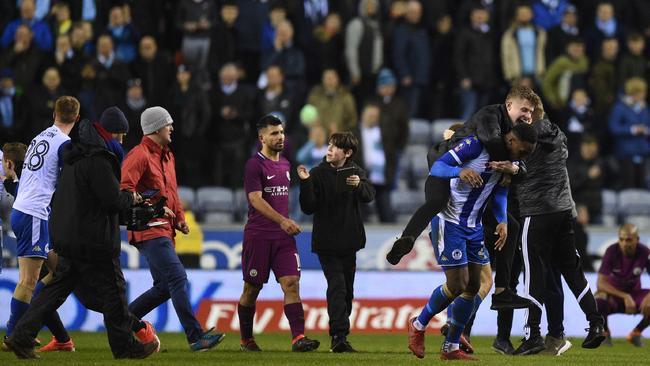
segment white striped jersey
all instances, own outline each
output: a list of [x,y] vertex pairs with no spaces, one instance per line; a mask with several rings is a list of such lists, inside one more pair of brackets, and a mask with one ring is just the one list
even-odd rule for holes
[[445,164],[462,168],[471,168],[480,174],[483,180],[483,186],[476,188],[458,178],[450,178],[450,198],[446,207],[437,215],[446,221],[471,228],[481,225],[481,221],[487,200],[491,195],[503,174],[492,171],[487,167],[490,157],[484,146],[476,137],[472,136],[464,139],[440,158]]
[[26,154],[18,188],[17,196],[14,203],[13,208],[22,212],[44,220],[48,220],[49,214],[49,208],[60,168],[60,155],[63,145],[71,139],[57,127],[53,125],[42,132],[31,141]]

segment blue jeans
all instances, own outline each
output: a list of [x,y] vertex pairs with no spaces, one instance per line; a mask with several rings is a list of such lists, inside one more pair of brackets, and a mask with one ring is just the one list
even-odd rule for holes
[[141,318],[166,301],[171,297],[174,308],[187,337],[189,343],[193,343],[199,340],[202,332],[202,328],[193,313],[189,297],[187,277],[185,270],[176,253],[171,238],[162,237],[142,242],[137,245],[138,250],[146,257],[154,283],[152,287],[141,295],[129,305],[129,309],[136,317]]

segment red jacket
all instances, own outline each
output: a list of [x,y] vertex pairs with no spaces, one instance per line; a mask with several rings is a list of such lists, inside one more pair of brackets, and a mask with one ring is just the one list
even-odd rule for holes
[[175,227],[177,223],[185,221],[183,208],[177,192],[177,185],[175,169],[175,158],[169,147],[162,147],[144,135],[140,144],[135,146],[127,155],[122,165],[121,171],[122,173],[120,189],[140,193],[148,189],[160,189],[159,193],[151,199],[152,203],[157,202],[162,196],[167,198],[167,205],[176,215],[175,219],[160,218],[155,220],[164,220],[170,223],[165,225],[156,226],[144,231],[128,231],[128,239],[131,244],[162,237],[168,237],[173,240],[175,235]]

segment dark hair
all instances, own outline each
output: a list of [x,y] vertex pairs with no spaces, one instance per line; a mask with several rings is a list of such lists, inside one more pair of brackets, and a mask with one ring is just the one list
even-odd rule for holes
[[256,128],[258,132],[263,129],[269,126],[274,126],[281,125],[284,123],[283,122],[278,115],[272,113],[264,116],[260,118],[256,125]]
[[354,156],[357,151],[358,147],[358,139],[350,132],[338,132],[333,134],[329,137],[328,142],[341,149],[346,150],[352,150],[352,153],[350,157]]
[[11,143],[6,143],[2,146],[3,154],[4,159],[9,160],[13,162],[17,165],[21,165],[24,161],[25,155],[26,155],[27,147],[25,144],[18,142],[9,142]]
[[637,41],[644,40],[644,38],[642,34],[635,32],[628,34],[626,41],[628,42],[633,41]]
[[512,132],[521,140],[529,143],[534,144],[537,142],[537,132],[531,124],[523,123],[519,123],[512,128]]
[[456,132],[454,131],[456,131],[463,126],[463,123],[455,123],[453,124],[446,129]]

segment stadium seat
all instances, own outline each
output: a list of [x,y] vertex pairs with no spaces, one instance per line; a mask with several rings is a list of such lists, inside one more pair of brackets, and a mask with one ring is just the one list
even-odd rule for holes
[[424,119],[411,119],[409,122],[409,144],[419,144],[428,146],[431,141],[431,125],[429,121]]
[[414,212],[424,201],[424,190],[395,190],[391,192],[391,202],[396,215],[397,215],[398,222],[406,222]]
[[409,144],[406,148],[403,154],[402,161],[403,166],[402,177],[414,177],[417,179],[423,178],[427,176],[429,171],[426,155],[428,154],[429,145],[413,145]]
[[618,199],[618,211],[622,216],[643,215],[650,215],[650,191],[642,189],[626,189],[619,192]]
[[246,194],[243,188],[240,188],[235,191],[234,198],[234,204],[236,212],[235,217],[236,221],[245,221],[248,211],[248,201],[246,197]]
[[611,190],[604,189],[602,192],[602,214],[603,224],[607,226],[616,226],[618,219],[618,199],[617,195],[615,191]]
[[[200,212],[205,222],[216,223],[228,223],[234,221],[235,208],[233,191],[230,188],[211,186],[199,188],[196,193],[196,211]],[[230,215],[230,219],[225,218]]]
[[432,136],[432,141],[435,145],[443,140],[443,134],[445,130],[449,128],[453,124],[461,122],[461,121],[454,119],[437,119],[433,121],[432,126],[431,132]]
[[187,204],[190,209],[194,209],[196,202],[196,194],[193,188],[183,186],[179,186],[177,191],[180,199],[186,204]]

